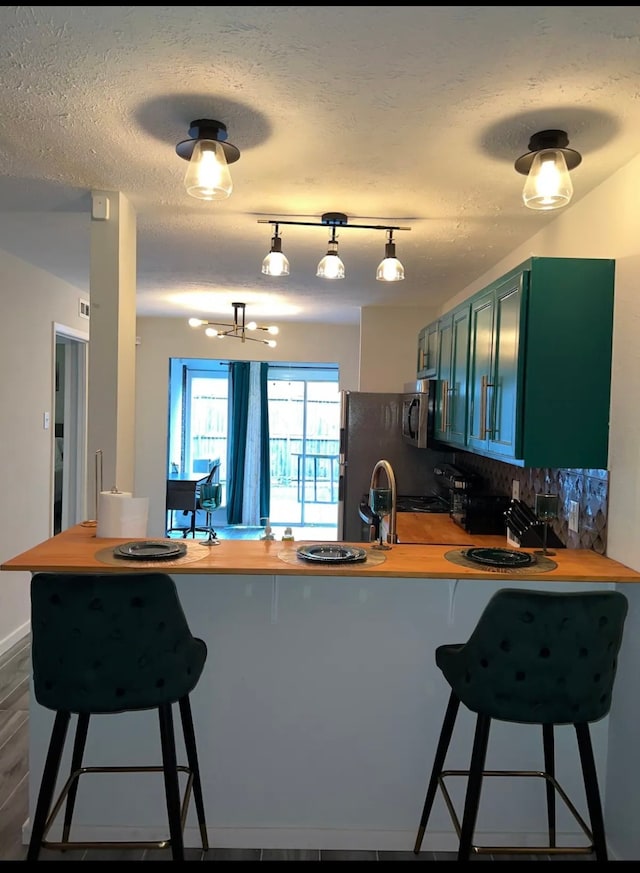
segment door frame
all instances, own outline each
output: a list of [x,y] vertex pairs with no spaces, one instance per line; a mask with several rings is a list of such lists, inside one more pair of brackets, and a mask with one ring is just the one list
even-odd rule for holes
[[[51,430],[51,492],[54,496],[55,482],[56,432],[57,415],[56,402],[56,389],[59,385],[59,378],[63,379],[64,398],[63,403],[63,420],[64,424],[63,441],[62,498],[61,531],[79,522],[86,517],[87,422],[88,398],[88,352],[89,334],[66,325],[53,322],[52,359],[52,394],[53,426]],[[59,375],[57,365],[57,351],[59,346],[65,347],[64,373]],[[52,499],[50,518],[51,531],[54,532],[54,500]]]

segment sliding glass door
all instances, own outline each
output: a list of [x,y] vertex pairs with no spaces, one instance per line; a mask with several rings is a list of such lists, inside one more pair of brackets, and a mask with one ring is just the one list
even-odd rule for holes
[[[338,469],[340,402],[337,365],[278,363],[269,365],[267,377],[269,458],[270,470],[270,524],[298,526],[309,525],[337,526]],[[168,477],[193,478],[206,474],[213,459],[221,458],[220,477],[223,494],[223,505],[213,522],[217,525],[225,524],[229,477],[229,440],[231,427],[229,361],[173,358],[170,362],[169,399]]]

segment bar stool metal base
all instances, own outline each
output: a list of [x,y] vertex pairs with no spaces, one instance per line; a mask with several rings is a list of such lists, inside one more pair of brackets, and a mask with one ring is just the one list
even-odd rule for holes
[[[511,770],[486,770],[482,772],[482,777],[525,777],[542,778],[559,796],[589,841],[588,845],[557,847],[553,838],[546,846],[483,846],[472,844],[470,848],[473,854],[523,854],[532,855],[541,854],[553,856],[567,854],[573,855],[580,854],[592,854],[595,850],[592,833],[588,826],[555,777],[543,771]],[[461,776],[469,777],[469,770],[444,770],[439,774],[438,783],[459,840],[462,830],[461,825],[445,782],[445,778]],[[424,835],[424,831],[418,833],[417,846],[421,843]]]
[[[63,835],[63,839],[56,841],[47,840],[47,835],[54,824],[67,797],[72,789],[77,790],[80,777],[85,774],[108,773],[163,773],[163,766],[89,766],[80,768],[72,772],[60,792],[45,825],[41,848],[64,851],[72,849],[144,849],[171,848],[172,842],[170,838],[153,841],[113,841],[68,840],[68,834]],[[194,776],[193,771],[185,765],[177,765],[177,771],[188,775],[180,810],[180,822],[182,831],[184,831],[192,789]],[[206,829],[200,826],[202,848],[205,852],[209,847]]]

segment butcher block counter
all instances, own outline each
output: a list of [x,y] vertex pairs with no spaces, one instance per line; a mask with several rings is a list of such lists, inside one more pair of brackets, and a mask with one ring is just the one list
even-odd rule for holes
[[[447,579],[478,577],[495,577],[497,571],[454,564],[446,557],[447,553],[472,546],[507,548],[506,538],[501,536],[470,536],[449,521],[448,517],[433,514],[428,522],[439,529],[434,535],[439,544],[394,544],[388,551],[380,552],[372,549],[371,544],[352,544],[367,551],[367,558],[363,563],[330,565],[309,562],[296,557],[294,553],[301,542],[288,543],[258,540],[221,540],[219,546],[205,547],[196,540],[186,541],[189,550],[185,559],[146,561],[113,559],[110,553],[114,546],[126,541],[121,539],[96,538],[94,528],[77,525],[3,563],[0,569],[8,571],[88,572],[92,573],[147,572],[152,568],[175,574],[203,574],[303,576],[360,576]],[[620,563],[589,550],[558,549],[552,560],[558,567],[536,576],[536,581],[547,582],[555,580],[593,582],[640,582],[640,574]],[[522,568],[513,573],[501,567],[498,574],[502,580],[523,578]],[[439,526],[454,534],[445,537]],[[442,526],[443,518],[450,524]]]

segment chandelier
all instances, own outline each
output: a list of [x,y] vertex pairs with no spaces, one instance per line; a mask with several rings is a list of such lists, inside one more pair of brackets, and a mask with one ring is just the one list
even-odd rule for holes
[[277,343],[272,339],[264,339],[248,335],[247,331],[256,331],[265,332],[271,335],[276,335],[280,332],[278,326],[261,326],[252,321],[245,323],[245,314],[246,304],[241,302],[233,302],[232,306],[234,312],[233,323],[224,323],[205,320],[193,317],[188,320],[189,325],[194,328],[205,327],[205,335],[222,339],[227,337],[238,338],[243,342],[248,341],[260,342],[272,348],[276,347]]

